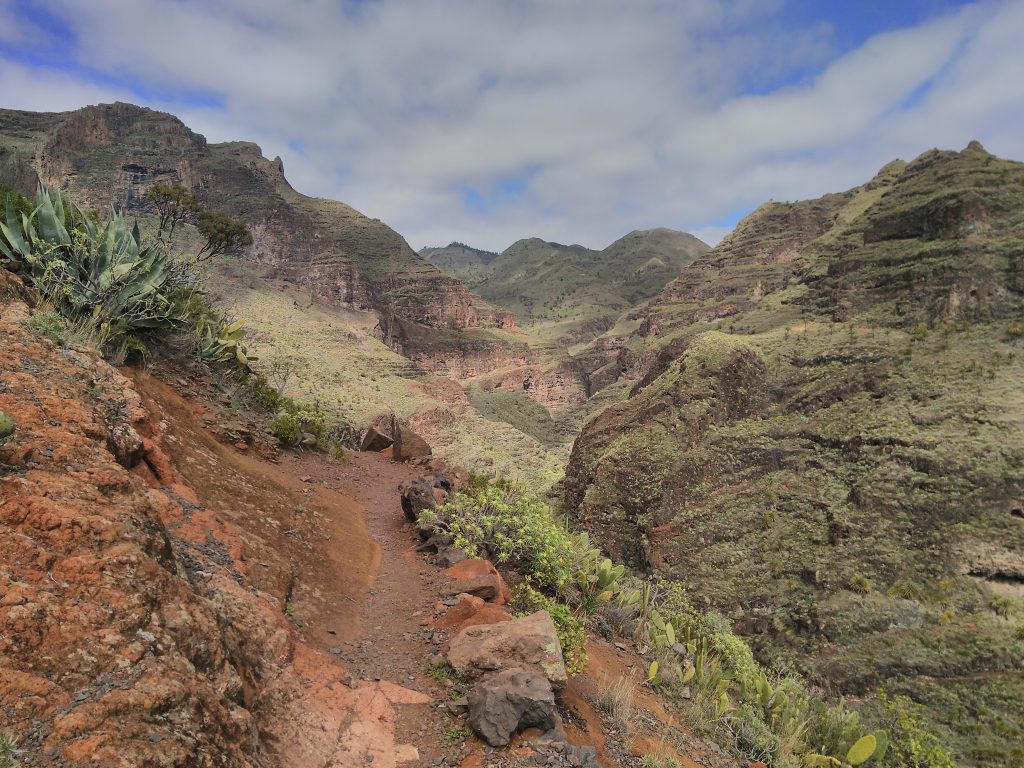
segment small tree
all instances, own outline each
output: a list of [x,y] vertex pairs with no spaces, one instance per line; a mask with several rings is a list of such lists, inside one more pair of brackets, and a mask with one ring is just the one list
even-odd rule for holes
[[293,359],[285,358],[271,360],[266,371],[267,378],[270,379],[276,390],[278,396],[282,396],[285,391],[293,373],[296,371],[296,363]]
[[150,187],[146,195],[147,199],[155,205],[159,214],[159,224],[158,233],[162,234],[166,229],[168,240],[172,238],[177,225],[200,211],[200,205],[196,196],[183,186],[158,183]]
[[206,242],[197,255],[197,261],[205,261],[223,253],[252,245],[253,241],[252,234],[244,223],[216,211],[205,211],[200,214],[198,226],[199,233],[206,238]]

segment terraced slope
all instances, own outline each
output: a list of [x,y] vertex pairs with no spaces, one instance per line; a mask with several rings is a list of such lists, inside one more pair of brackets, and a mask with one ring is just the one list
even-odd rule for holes
[[797,667],[826,688],[861,697],[881,688],[908,694],[922,703],[965,765],[1010,766],[1024,762],[1024,359],[1024,165],[995,158],[974,142],[962,152],[929,151],[909,164],[892,163],[861,188],[811,201],[767,204],[740,223],[733,234],[690,266],[653,301],[620,351],[618,370],[637,381],[627,402],[608,408],[582,430],[567,470],[566,504],[595,541],[636,566],[681,579],[695,597],[716,607],[750,638],[765,658]]

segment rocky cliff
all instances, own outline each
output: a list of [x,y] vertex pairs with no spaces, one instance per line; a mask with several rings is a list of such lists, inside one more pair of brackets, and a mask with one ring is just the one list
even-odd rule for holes
[[[1009,766],[1021,759],[1024,702],[1024,518],[1020,512],[1024,490],[1024,165],[998,159],[974,143],[962,152],[929,151],[910,163],[892,163],[861,188],[811,201],[767,204],[740,223],[735,232],[688,267],[653,300],[620,353],[619,370],[638,379],[627,402],[610,408],[587,425],[575,444],[565,481],[567,505],[595,542],[637,567],[682,579],[693,596],[723,612],[771,661],[795,665],[823,686],[860,696],[881,688],[908,694],[924,704],[968,765]],[[975,714],[965,720],[954,715],[962,707]]]
[[512,319],[471,296],[463,285],[422,260],[394,230],[340,202],[306,197],[287,184],[281,159],[267,160],[257,145],[244,142],[212,144],[171,115],[120,103],[87,107],[70,113],[48,114],[0,110],[0,179],[31,194],[36,180],[67,190],[85,203],[101,208],[111,206],[149,213],[145,192],[155,182],[182,184],[195,191],[205,205],[245,221],[254,234],[255,244],[245,252],[245,258],[274,268],[283,277],[306,287],[316,295],[355,308],[390,314],[431,327],[470,328],[509,324]]

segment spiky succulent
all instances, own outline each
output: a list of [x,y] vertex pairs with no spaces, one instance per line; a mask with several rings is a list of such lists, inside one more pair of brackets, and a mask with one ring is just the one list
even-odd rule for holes
[[171,258],[159,243],[143,246],[137,225],[115,210],[104,224],[63,198],[59,191],[51,192],[40,184],[32,213],[18,215],[8,203],[5,223],[0,221],[0,253],[26,267],[39,291],[68,319],[89,323],[104,342],[120,343],[148,330],[180,327],[189,319],[183,295],[194,289],[194,278],[188,266]]

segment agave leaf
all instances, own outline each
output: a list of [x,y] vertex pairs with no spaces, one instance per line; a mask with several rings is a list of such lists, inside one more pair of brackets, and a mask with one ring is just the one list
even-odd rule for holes
[[8,200],[8,224],[0,223],[0,230],[3,234],[3,239],[0,239],[0,245],[5,239],[16,253],[22,256],[26,256],[31,252],[31,248],[28,242],[23,236],[23,231],[22,226],[18,223],[13,211],[10,206],[10,202]]
[[[59,192],[54,195],[55,201],[46,191],[41,184],[37,196],[39,206],[33,214],[36,220],[39,233],[43,240],[52,244],[70,245],[70,238],[64,225],[63,205]],[[61,211],[58,216],[58,207]]]

